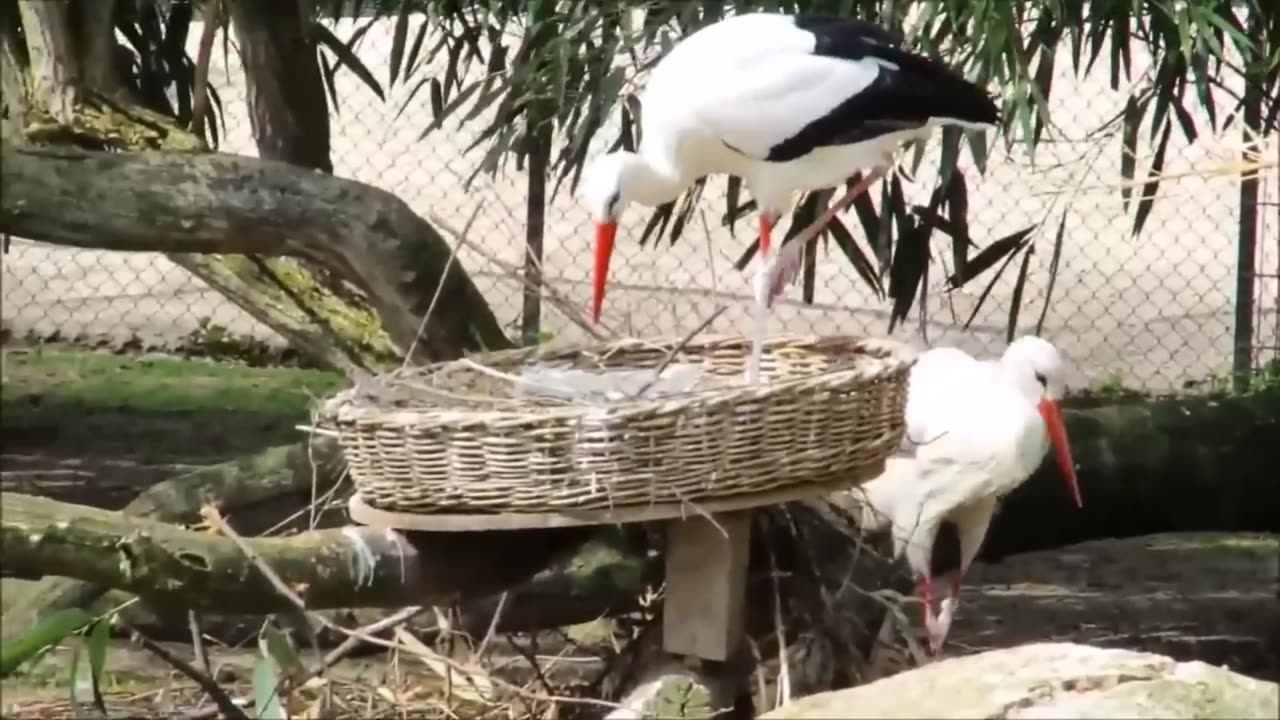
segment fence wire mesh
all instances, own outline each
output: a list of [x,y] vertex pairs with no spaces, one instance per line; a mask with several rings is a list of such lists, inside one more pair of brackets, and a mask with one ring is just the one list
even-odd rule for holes
[[[1065,212],[1061,257],[1041,333],[1059,345],[1072,363],[1072,387],[1112,383],[1154,392],[1181,391],[1230,372],[1237,339],[1235,299],[1240,192],[1232,180],[1166,182],[1141,235],[1131,235],[1132,214],[1111,184],[1120,179],[1120,135],[1114,120],[1122,111],[1126,94],[1110,90],[1105,61],[1081,78],[1059,61],[1051,111],[1057,132],[1030,156],[1022,146],[994,147],[985,176],[971,171],[972,160],[965,151],[959,163],[969,176],[970,232],[980,245],[1029,225],[1038,225],[1017,331],[1033,332],[1049,291],[1049,268],[1056,229]],[[422,215],[460,227],[476,216],[460,259],[514,339],[520,337],[521,283],[492,258],[517,266],[523,262],[526,178],[512,166],[492,177],[482,174],[466,185],[487,148],[464,151],[485,114],[460,128],[453,122],[419,140],[431,117],[426,99],[416,99],[400,114],[411,84],[396,85],[382,102],[350,72],[337,77],[338,106],[331,119],[334,172],[392,191]],[[168,350],[213,330],[284,344],[276,334],[162,256],[61,248],[14,238],[3,258],[3,321],[7,337]],[[722,227],[724,181],[709,183],[692,226],[678,243],[637,243],[648,213],[634,207],[620,229],[604,322],[621,333],[638,336],[683,334],[721,305],[729,307],[709,331],[740,334],[749,330],[750,274],[731,267],[752,239],[752,222]],[[951,344],[985,355],[997,354],[1005,343],[1016,271],[1002,275],[966,330],[964,325],[984,293],[985,278],[950,293],[941,288],[949,257],[935,246],[927,295],[894,335],[918,346]],[[789,289],[773,317],[774,332],[886,334],[890,307],[867,287],[835,248],[819,257],[813,305],[802,304],[798,287]],[[1261,368],[1280,357],[1280,233],[1275,174],[1262,179],[1253,297],[1250,364]],[[566,185],[547,202],[543,265],[544,281],[585,308],[589,290],[590,219]],[[242,70],[233,48],[229,58],[215,52],[210,77],[222,96],[226,120],[221,151],[256,156],[247,110]],[[1175,132],[1168,151],[1168,170],[1188,169],[1222,149],[1223,139],[1206,136],[1189,145]],[[357,52],[374,72],[387,66],[392,31],[389,23],[368,30]],[[932,191],[938,158],[935,139],[908,190],[907,202],[922,203]],[[543,303],[541,336],[578,337],[582,332],[550,304]],[[592,155],[612,142],[617,128],[607,127],[598,134]],[[1143,74],[1142,58],[1133,57],[1134,77]]]

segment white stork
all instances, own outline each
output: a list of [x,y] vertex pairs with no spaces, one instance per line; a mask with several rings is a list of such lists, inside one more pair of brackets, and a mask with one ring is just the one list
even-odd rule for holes
[[[759,245],[763,257],[768,259],[773,226],[791,206],[795,193],[837,186],[862,169],[876,168],[819,219],[821,226],[888,170],[897,149],[908,140],[926,137],[936,126],[949,125],[978,129],[994,127],[999,111],[986,91],[943,65],[901,48],[902,36],[856,18],[754,13],[731,17],[698,30],[677,44],[654,68],[642,95],[641,142],[637,153],[618,151],[597,159],[584,174],[582,191],[596,226],[592,318],[598,323],[619,216],[631,201],[654,207],[673,200],[698,178],[723,172],[739,176],[758,205]],[[784,284],[775,277],[756,279],[757,303],[767,306]],[[770,272],[762,261],[760,273]]]
[[[932,653],[938,653],[949,630],[963,576],[977,554],[999,500],[1023,483],[1039,466],[1051,445],[1077,507],[1083,505],[1058,402],[1064,390],[1062,358],[1054,345],[1038,337],[1025,336],[1012,343],[998,362],[980,361],[954,348],[938,348],[921,353],[911,373],[906,410],[907,437],[899,454],[888,459],[884,474],[860,486],[853,496],[862,504],[860,526],[864,532],[891,529],[895,558],[905,554],[916,581]],[[934,545],[940,529],[955,532],[949,538],[959,548],[948,548],[959,557],[939,558]],[[941,589],[942,598],[936,615],[932,602]]]

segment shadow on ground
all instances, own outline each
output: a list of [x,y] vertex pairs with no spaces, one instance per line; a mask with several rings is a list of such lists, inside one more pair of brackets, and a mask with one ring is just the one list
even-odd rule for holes
[[955,655],[1038,641],[1063,641],[1155,652],[1181,660],[1200,660],[1260,678],[1280,681],[1280,609],[1276,591],[1280,581],[1280,537],[1258,534],[1187,533],[1088,542],[1056,550],[1014,555],[994,564],[973,566],[948,644]]

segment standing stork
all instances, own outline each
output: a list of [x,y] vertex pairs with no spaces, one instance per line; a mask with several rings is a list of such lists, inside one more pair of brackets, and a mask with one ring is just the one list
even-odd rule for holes
[[[758,205],[759,245],[763,257],[768,259],[774,225],[791,206],[795,193],[841,185],[858,170],[876,168],[819,219],[821,226],[886,172],[905,141],[926,137],[936,126],[951,125],[976,129],[995,127],[999,112],[988,92],[939,63],[901,48],[902,36],[858,19],[808,15],[753,13],[731,17],[700,29],[681,41],[655,66],[642,95],[641,142],[637,153],[618,151],[600,157],[584,172],[582,193],[595,221],[592,317],[598,323],[619,217],[631,201],[653,207],[675,200],[691,183],[708,174],[725,173],[739,176]],[[762,261],[756,283],[757,303],[766,307],[786,283]]]
[[[905,555],[916,581],[931,650],[936,656],[946,638],[958,599],[961,579],[977,554],[1000,499],[1023,483],[1039,466],[1051,445],[1077,507],[1083,505],[1058,402],[1064,390],[1062,358],[1054,345],[1038,337],[1025,336],[1012,343],[998,362],[980,361],[955,348],[937,348],[921,354],[911,372],[906,411],[907,437],[899,454],[887,460],[885,473],[859,487],[854,496],[862,504],[860,526],[864,532],[890,529],[895,557]],[[955,556],[941,559],[935,547],[941,529],[949,534]],[[937,613],[933,601],[941,590],[942,597]]]

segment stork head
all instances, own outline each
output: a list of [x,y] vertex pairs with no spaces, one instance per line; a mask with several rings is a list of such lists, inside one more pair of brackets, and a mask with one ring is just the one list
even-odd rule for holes
[[1042,338],[1031,336],[1024,336],[1011,343],[1000,362],[1013,376],[1016,383],[1036,404],[1043,419],[1061,471],[1078,507],[1083,505],[1059,403],[1065,392],[1065,369],[1062,356],[1055,346]]
[[599,322],[611,256],[615,239],[618,221],[631,197],[624,191],[632,172],[628,169],[638,161],[638,157],[626,151],[618,151],[600,157],[584,170],[580,193],[586,204],[594,224],[595,236],[593,276],[592,321]]
[[629,203],[634,201],[653,208],[673,200],[684,190],[685,184],[681,178],[660,171],[642,157],[629,151],[619,150],[599,157],[584,169],[579,192],[593,220],[595,231],[592,313],[593,322],[598,322],[603,301],[610,261],[619,220]]

